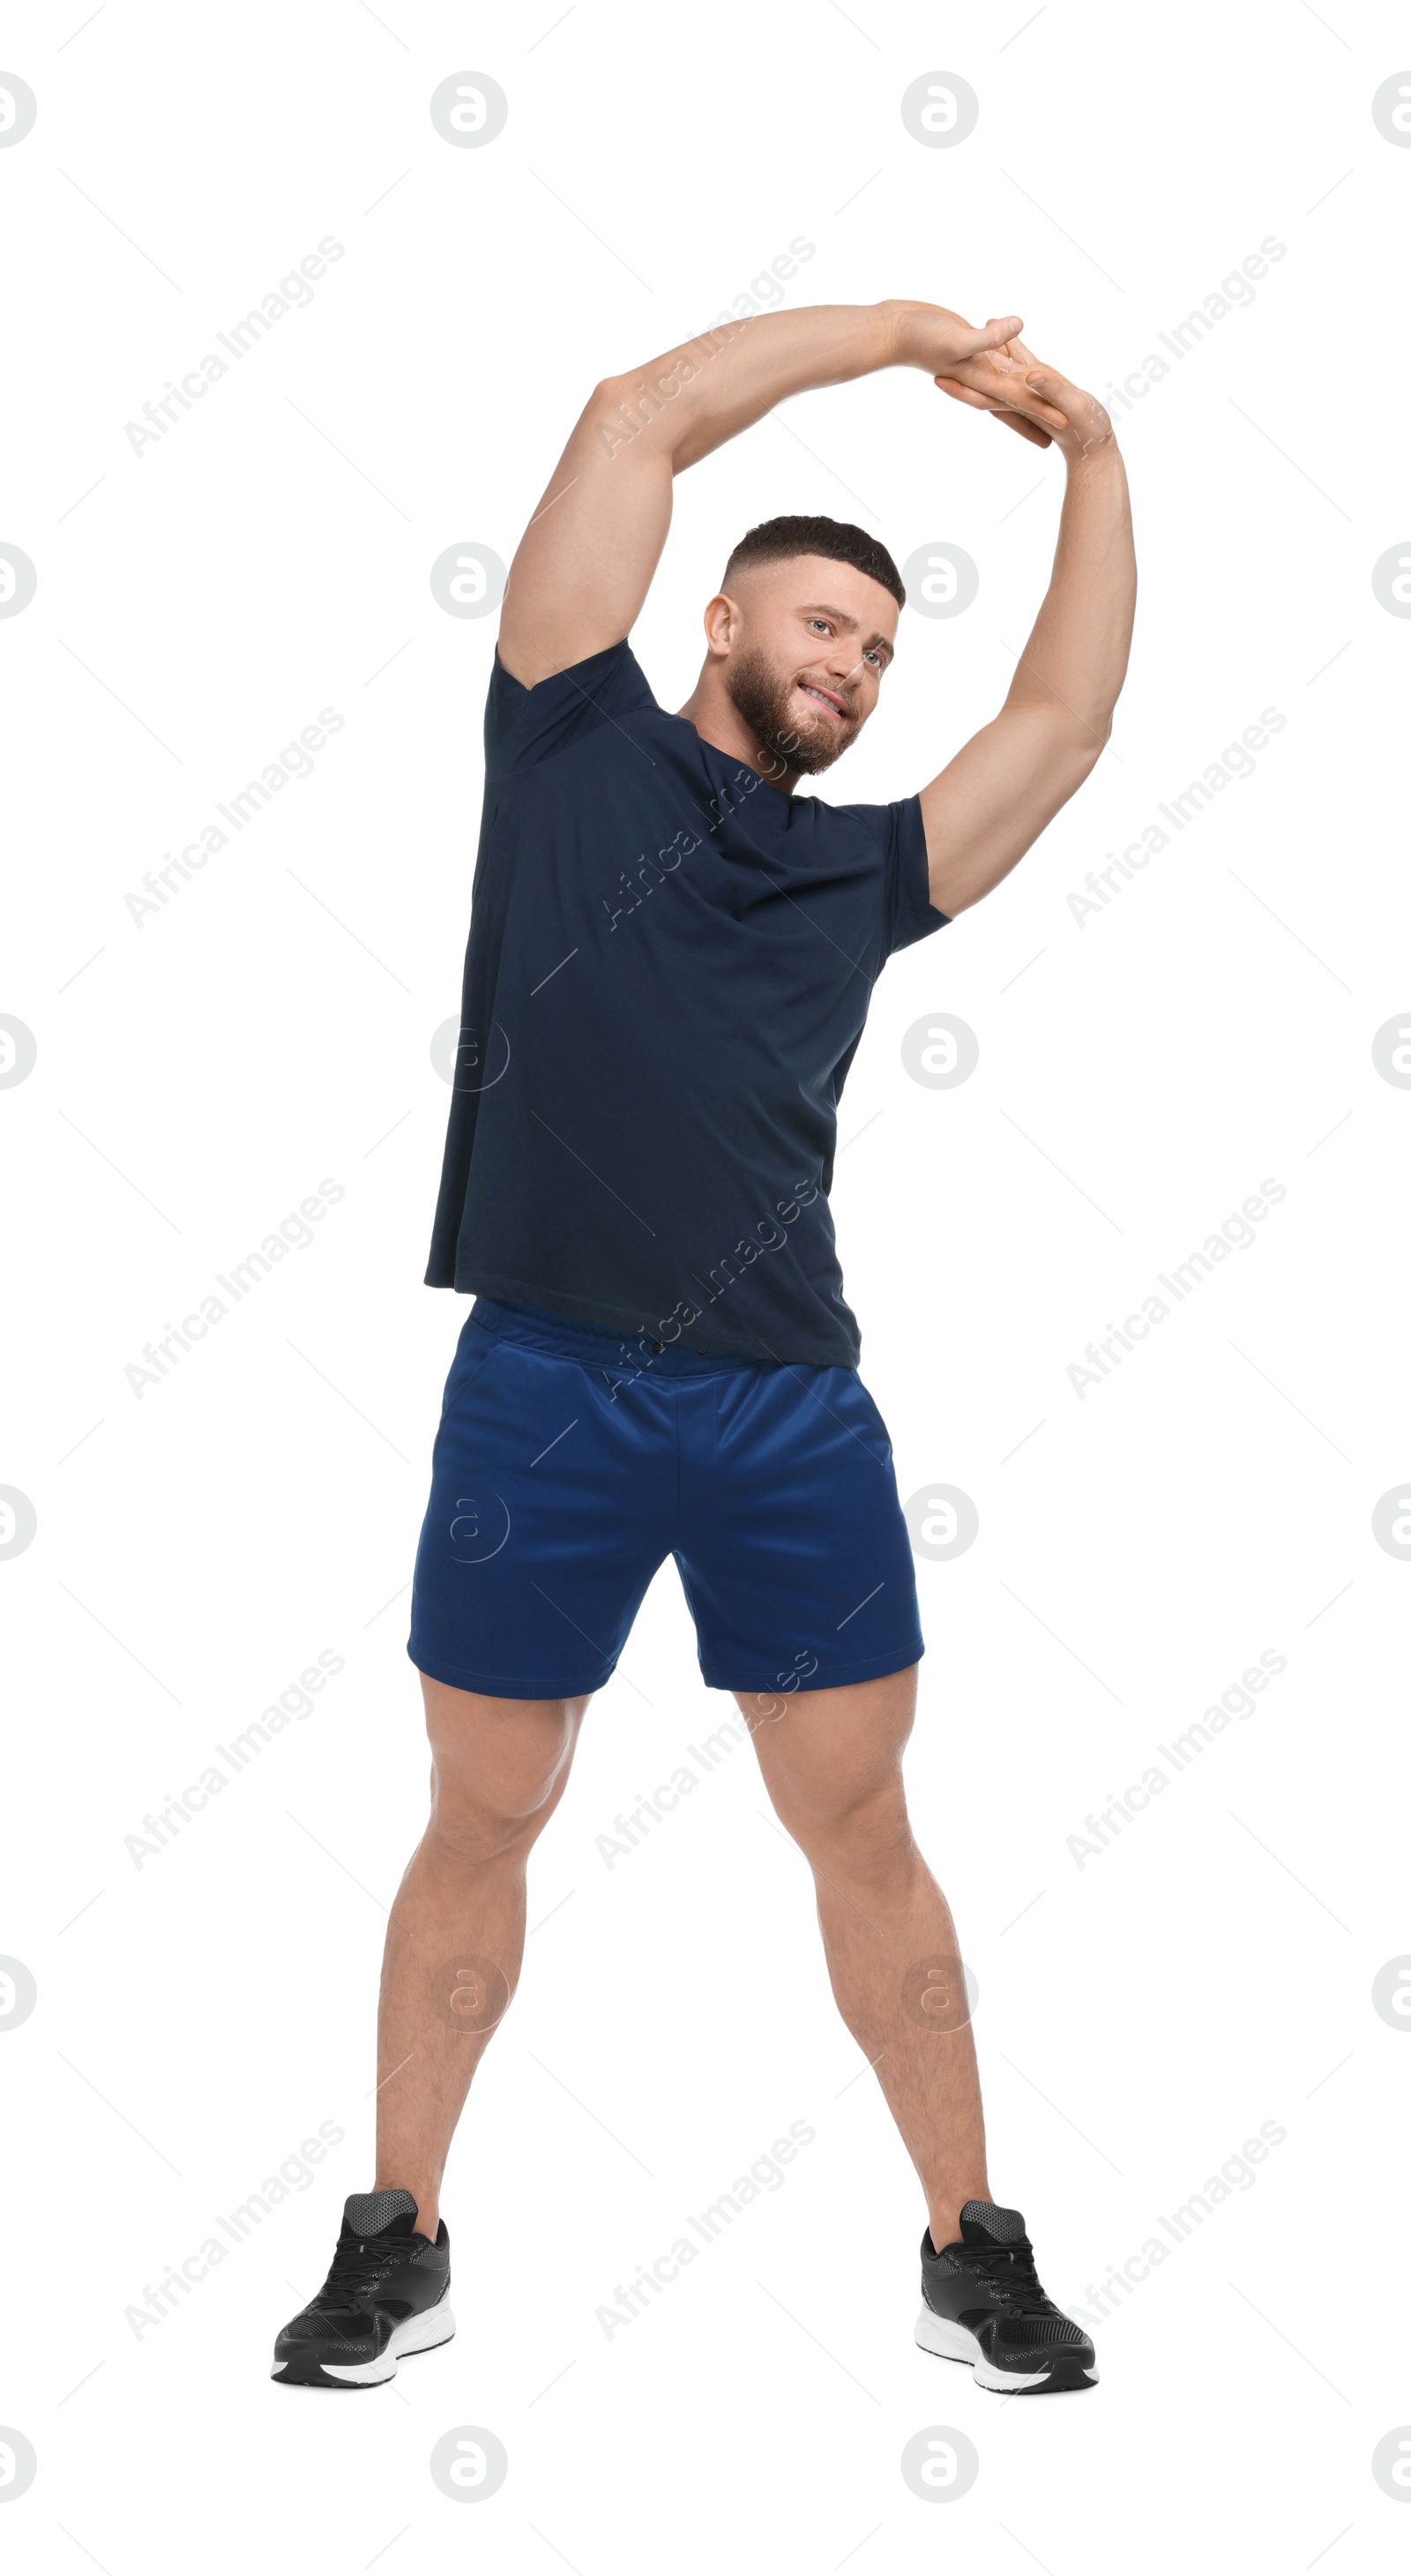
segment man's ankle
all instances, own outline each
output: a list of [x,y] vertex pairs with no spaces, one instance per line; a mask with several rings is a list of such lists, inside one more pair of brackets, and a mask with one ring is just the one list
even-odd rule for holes
[[986,2182],[982,2187],[960,2193],[953,2199],[932,2209],[929,2221],[930,2242],[936,2252],[961,2242],[960,2211],[971,2201],[989,2201],[991,2196]]
[[416,2202],[417,2210],[413,2233],[426,2235],[433,2243],[438,2235],[439,2217],[439,2203],[437,2194],[429,2184],[419,2192],[414,2184],[405,2184],[398,2180],[385,2181],[379,2176],[373,2187],[378,2192],[405,2189]]

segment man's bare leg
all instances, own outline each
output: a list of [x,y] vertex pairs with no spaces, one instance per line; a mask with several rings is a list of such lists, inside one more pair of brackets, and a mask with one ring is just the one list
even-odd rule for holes
[[376,2189],[405,2188],[417,2199],[417,2230],[435,2238],[445,2160],[473,2073],[517,1983],[525,1931],[525,1879],[528,1854],[563,1793],[587,1700],[494,1699],[421,1677],[432,1756],[430,1821],[400,1885],[389,1919],[379,2003]]
[[829,1975],[840,2012],[875,2071],[927,2197],[932,2244],[939,2249],[960,2239],[959,2209],[968,2199],[989,2200],[978,2073],[956,1935],[949,1909],[913,1839],[900,1766],[915,1714],[916,1666],[880,1679],[845,1687],[787,1694],[734,1694],[753,1738],[774,1811],[811,1863]]

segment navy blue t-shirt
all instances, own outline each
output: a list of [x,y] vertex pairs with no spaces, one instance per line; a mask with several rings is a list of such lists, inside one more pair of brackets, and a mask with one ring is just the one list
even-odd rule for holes
[[873,983],[889,955],[944,925],[930,901],[920,802],[843,806],[783,793],[658,706],[625,640],[527,689],[496,660],[487,699],[485,793],[449,1127],[427,1282],[547,1310],[651,1341],[787,1363],[857,1366],[860,1338],[843,1292],[829,1205],[839,1095],[863,1028]]

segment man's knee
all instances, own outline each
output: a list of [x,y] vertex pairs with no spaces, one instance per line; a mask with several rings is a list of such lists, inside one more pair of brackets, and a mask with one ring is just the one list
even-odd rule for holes
[[917,1673],[914,1666],[874,1680],[783,1696],[737,1694],[737,1703],[754,1740],[763,1775],[779,1819],[817,1868],[887,1876],[912,1845],[903,1784],[902,1757],[915,1717]]
[[489,1859],[533,1843],[561,1797],[586,1701],[500,1701],[424,1682],[432,1760],[430,1835],[468,1861]]
[[916,1852],[902,1787],[898,1779],[888,1778],[878,1783],[838,1790],[832,1797],[813,1797],[783,1815],[783,1821],[810,1863],[825,1874],[875,1882],[889,1881],[899,1867],[909,1866]]

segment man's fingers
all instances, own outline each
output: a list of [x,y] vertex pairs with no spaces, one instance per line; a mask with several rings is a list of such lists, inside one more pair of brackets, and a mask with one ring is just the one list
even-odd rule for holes
[[1060,428],[1067,426],[1068,415],[1062,406],[1061,397],[1070,390],[1063,379],[1048,371],[1034,369],[1022,374],[1016,387],[1016,395],[1022,390],[1024,409],[1032,414],[1036,412]]
[[[984,394],[954,378],[939,376],[933,379],[939,389],[946,391],[951,397],[967,404],[1013,420],[1017,426],[1021,416],[1012,400],[1001,394]],[[1034,412],[1038,412],[1057,429],[1067,427],[1067,416],[1062,410],[1031,393],[1025,387],[1026,397],[1023,411],[1031,417]],[[1043,444],[1049,443],[1046,433],[1041,432]]]
[[[932,381],[953,399],[989,412],[1031,443],[1044,448],[1052,444],[1052,432],[1067,430],[1070,416],[1063,403],[1072,391],[1064,377],[1038,360],[1019,335],[1022,329],[1021,316],[994,318],[973,334],[973,347],[960,362],[966,375],[937,375]],[[973,372],[985,389],[965,380]]]
[[991,399],[968,387],[956,379],[944,376],[936,376],[933,381],[938,388],[962,403],[988,411],[997,408]]
[[1036,363],[1030,362],[1023,371],[1023,384],[1028,393],[1039,397],[1038,408],[1056,413],[1061,425],[1066,425],[1067,415],[1063,408],[1064,397],[1071,389],[1061,375]]

